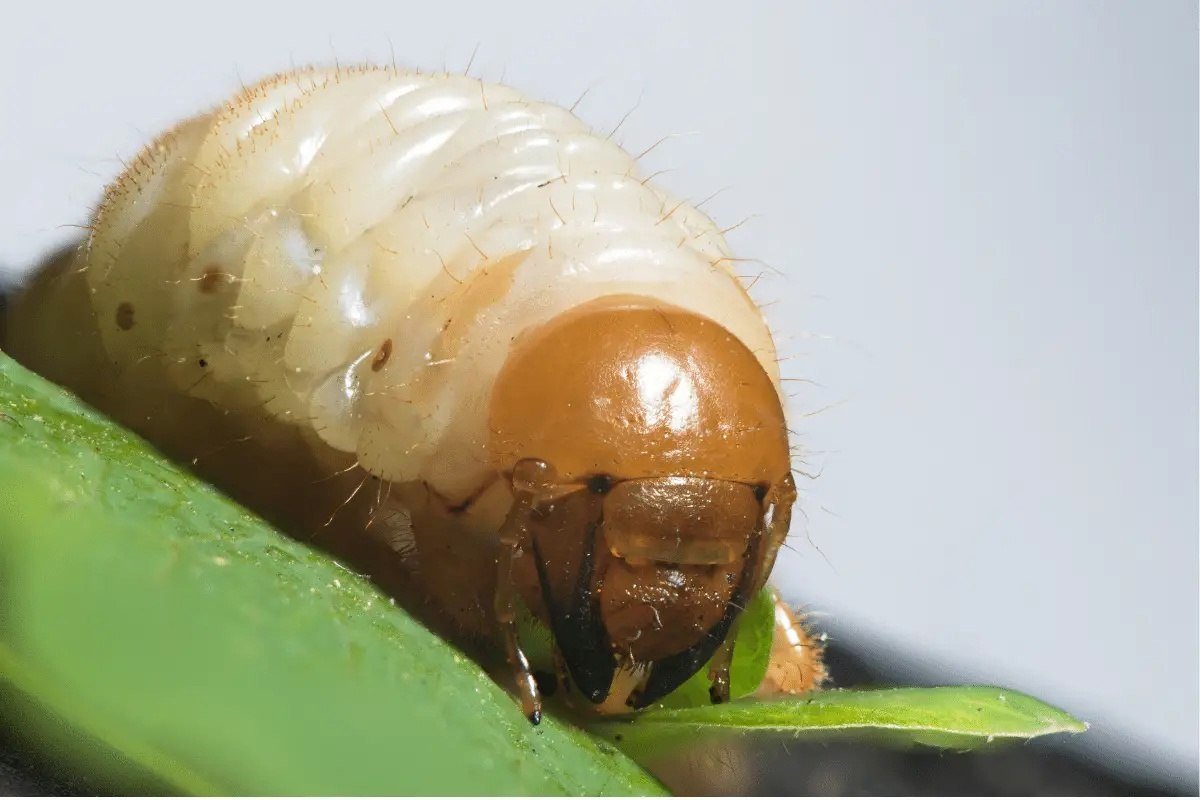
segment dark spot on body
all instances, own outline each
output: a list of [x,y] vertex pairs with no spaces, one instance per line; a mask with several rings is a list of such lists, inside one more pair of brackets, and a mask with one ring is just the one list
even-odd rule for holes
[[552,673],[538,670],[533,672],[533,677],[540,693],[544,697],[552,697],[557,690],[558,684],[556,676]]
[[371,363],[371,370],[378,373],[386,364],[390,358],[393,346],[392,340],[389,338],[384,340]]
[[201,293],[210,294],[216,292],[220,287],[222,283],[226,282],[228,276],[222,271],[218,265],[211,265],[205,269],[198,282],[198,288]]
[[199,366],[202,368],[206,368],[208,365],[207,359],[201,358],[198,361]]
[[587,487],[590,492],[602,495],[607,493],[612,488],[614,481],[609,475],[599,474],[588,478],[587,483]]
[[127,301],[119,304],[116,310],[115,320],[119,329],[129,331],[135,324],[133,304]]

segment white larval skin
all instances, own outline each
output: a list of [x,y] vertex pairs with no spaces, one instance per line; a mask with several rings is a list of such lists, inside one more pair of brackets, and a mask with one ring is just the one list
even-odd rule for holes
[[[152,356],[165,359],[176,388],[231,410],[265,407],[274,418],[312,428],[331,448],[353,454],[366,470],[388,481],[424,480],[448,498],[465,496],[489,475],[487,409],[492,385],[513,337],[565,310],[602,295],[633,294],[657,298],[719,322],[755,353],[779,389],[776,353],[762,315],[732,270],[733,262],[721,233],[707,216],[643,180],[633,157],[562,108],[528,99],[510,88],[460,76],[366,67],[295,71],[262,81],[211,113],[187,121],[149,147],[110,190],[96,216],[83,260],[106,351],[119,366]],[[116,324],[123,303],[136,307],[137,325],[127,330]],[[376,360],[388,339],[391,354]]]

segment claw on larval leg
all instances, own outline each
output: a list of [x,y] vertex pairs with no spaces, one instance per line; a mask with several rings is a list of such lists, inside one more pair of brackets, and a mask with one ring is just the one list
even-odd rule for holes
[[495,596],[495,616],[500,629],[508,662],[513,672],[517,690],[525,716],[536,726],[542,717],[541,696],[528,659],[518,643],[516,624],[515,588],[513,578],[513,566],[523,540],[528,540],[530,518],[533,508],[538,478],[550,470],[543,462],[523,461],[516,466],[513,477],[514,503],[499,533],[500,549],[497,559],[497,576]]

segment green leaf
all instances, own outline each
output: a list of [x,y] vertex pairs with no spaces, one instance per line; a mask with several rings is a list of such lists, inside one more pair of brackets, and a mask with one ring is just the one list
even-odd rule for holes
[[[429,633],[362,579],[281,534],[158,456],[151,448],[0,354],[0,726],[34,741],[48,757],[90,776],[92,785],[111,791],[223,794],[574,793],[660,793],[663,788],[608,743],[645,762],[709,736],[765,735],[880,738],[894,743],[963,748],[995,741],[1085,730],[1082,722],[1021,693],[985,687],[826,692],[798,698],[707,705],[707,677],[700,673],[656,707],[632,718],[591,722],[598,739],[551,717],[535,729],[522,717],[514,700],[468,659]],[[734,659],[734,697],[750,692],[765,671],[773,622],[772,598],[764,591],[743,614]],[[537,659],[550,663],[549,633],[526,615],[521,624],[521,638]]]
[[660,793],[662,787],[606,743],[551,718],[535,728],[523,718],[513,700],[469,660],[425,630],[362,579],[277,532],[163,459],[144,444],[0,354],[0,725],[36,742],[49,757],[88,773],[105,790],[231,794],[598,794]]
[[591,728],[639,759],[656,757],[661,751],[683,744],[695,744],[702,736],[736,736],[748,734],[819,735],[825,738],[868,738],[896,744],[922,744],[963,750],[1002,740],[1023,740],[1052,733],[1081,733],[1088,727],[1065,712],[1018,692],[986,686],[826,691],[788,699],[737,701],[726,705],[649,711],[635,719],[606,721]]

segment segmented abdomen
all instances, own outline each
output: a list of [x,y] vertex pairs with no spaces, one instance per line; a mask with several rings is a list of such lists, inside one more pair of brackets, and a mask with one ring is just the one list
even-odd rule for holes
[[150,359],[174,390],[235,414],[259,413],[307,431],[312,444],[352,454],[368,472],[390,482],[425,480],[446,498],[466,495],[488,474],[486,412],[490,388],[510,341],[525,328],[599,295],[634,294],[660,298],[718,321],[756,353],[778,386],[774,349],[761,315],[736,279],[723,237],[708,217],[643,180],[632,157],[563,109],[530,100],[511,89],[465,77],[369,68],[295,71],[260,82],[212,113],[187,121],[151,145],[107,192],[80,260],[109,368],[137,384],[140,364]]

